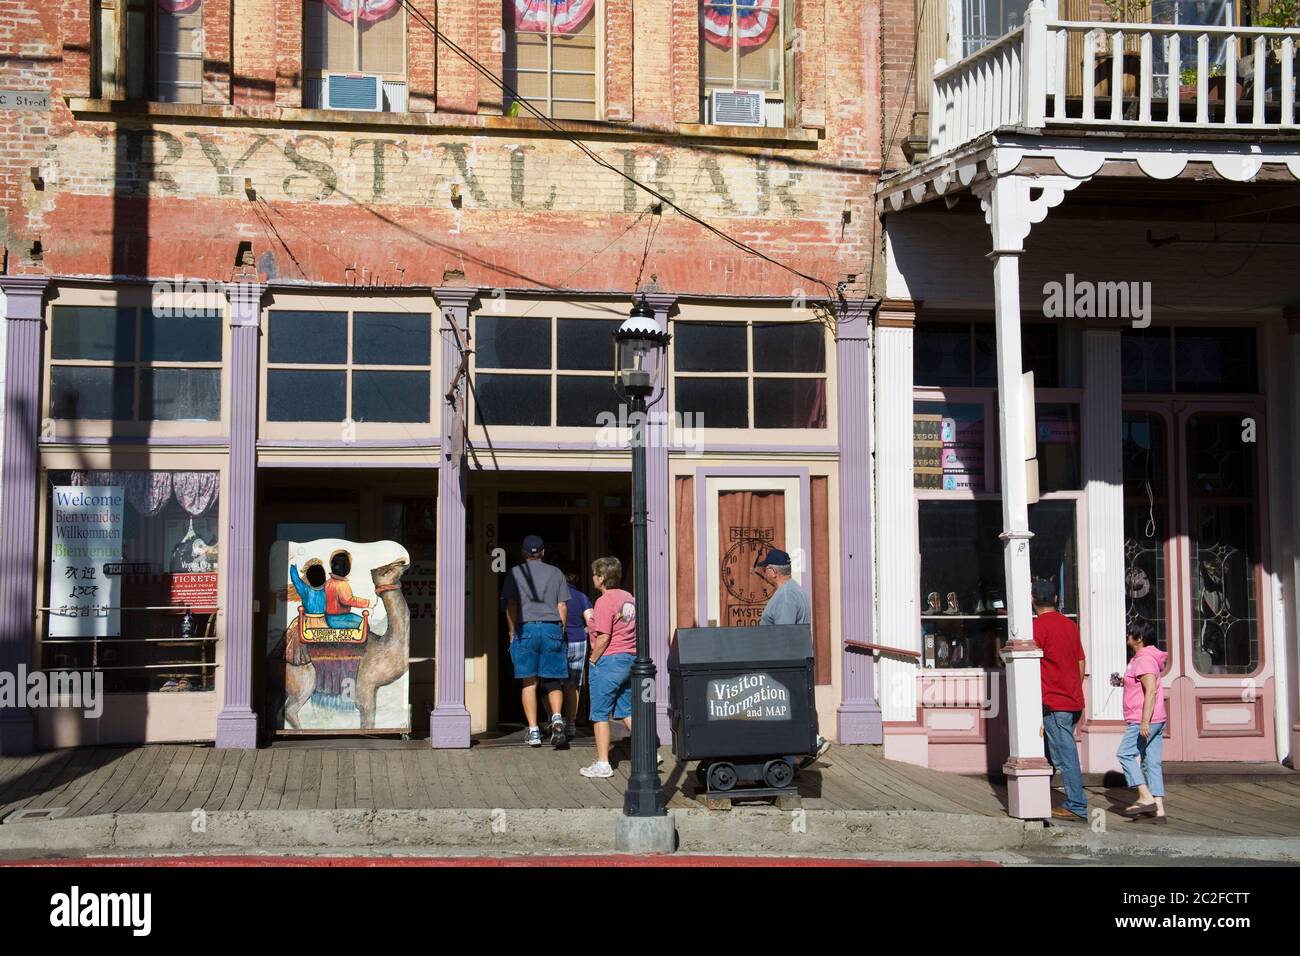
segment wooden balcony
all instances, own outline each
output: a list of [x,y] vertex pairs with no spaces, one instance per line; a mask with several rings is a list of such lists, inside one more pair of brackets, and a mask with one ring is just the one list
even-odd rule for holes
[[931,157],[952,150],[1000,127],[1049,132],[1095,128],[1123,132],[1149,132],[1170,135],[1236,134],[1248,138],[1297,132],[1295,90],[1300,29],[1064,21],[1049,19],[1041,0],[1033,0],[1022,27],[950,67],[939,59],[934,68],[929,137]]

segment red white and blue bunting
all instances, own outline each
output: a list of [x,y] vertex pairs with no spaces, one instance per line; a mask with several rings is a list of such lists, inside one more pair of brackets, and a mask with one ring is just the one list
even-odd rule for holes
[[185,14],[191,12],[200,5],[201,0],[158,0],[160,6],[164,12],[176,15]]
[[354,20],[354,11],[358,11],[362,22],[374,22],[388,18],[400,5],[400,0],[325,0],[327,7],[338,17],[350,23]]
[[734,3],[705,4],[702,22],[705,37],[712,45],[730,51],[733,41],[733,13],[735,21],[735,35],[742,50],[760,46],[767,42],[779,22],[781,0],[734,0]]
[[594,12],[596,0],[514,0],[516,31],[546,33],[549,20],[553,34],[572,35],[580,32]]

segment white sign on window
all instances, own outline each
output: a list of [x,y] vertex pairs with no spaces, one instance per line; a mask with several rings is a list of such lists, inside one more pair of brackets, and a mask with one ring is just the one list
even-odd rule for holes
[[124,490],[122,486],[59,486],[53,488],[53,516],[50,567],[49,638],[120,636],[120,573],[107,565],[120,565],[123,559],[123,524]]

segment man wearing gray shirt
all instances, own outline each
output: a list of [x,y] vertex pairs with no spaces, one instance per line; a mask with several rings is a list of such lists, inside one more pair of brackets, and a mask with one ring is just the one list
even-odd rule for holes
[[[776,589],[765,606],[759,625],[811,625],[811,604],[805,591],[792,577],[792,562],[788,552],[773,548],[755,565],[755,569]],[[816,738],[816,753],[804,759],[801,765],[808,765],[826,753],[831,744],[818,734]],[[793,766],[797,760],[793,757],[786,758]],[[816,725],[816,713],[814,709],[813,717]]]
[[563,684],[569,675],[564,623],[567,619],[568,584],[564,574],[557,568],[544,562],[544,543],[538,535],[528,535],[522,543],[522,562],[509,571],[501,598],[505,606],[510,642],[509,649],[515,676],[521,683],[522,704],[528,724],[527,745],[537,748],[542,743],[538,722],[537,684],[543,681],[552,713],[550,724],[552,746],[559,750],[568,747],[563,714]]

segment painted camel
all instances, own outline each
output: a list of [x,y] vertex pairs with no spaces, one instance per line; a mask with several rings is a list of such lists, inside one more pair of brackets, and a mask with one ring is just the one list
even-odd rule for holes
[[[369,628],[356,679],[355,698],[360,717],[360,728],[374,728],[378,689],[400,678],[407,668],[409,649],[409,608],[401,589],[401,578],[409,566],[406,560],[400,558],[371,570],[376,593],[384,605],[388,622],[386,631],[380,634]],[[316,689],[316,668],[301,637],[299,619],[294,619],[287,627],[281,640],[272,652],[273,667],[284,661],[284,726],[300,730],[299,712]]]

